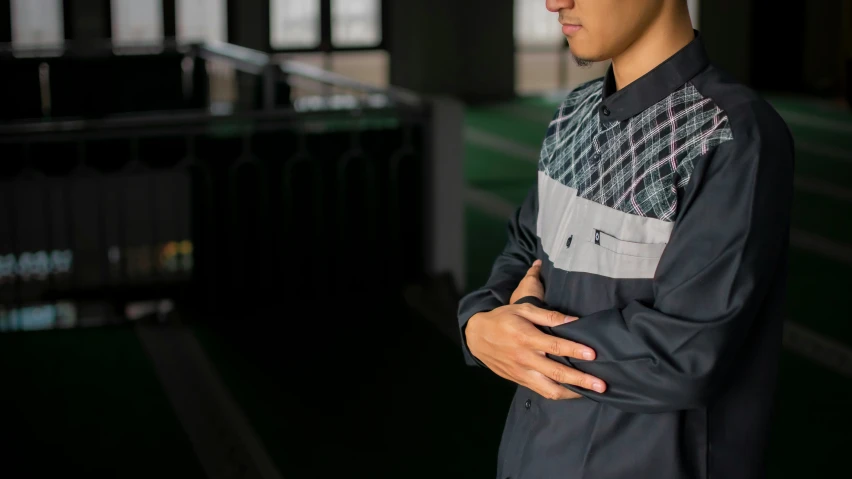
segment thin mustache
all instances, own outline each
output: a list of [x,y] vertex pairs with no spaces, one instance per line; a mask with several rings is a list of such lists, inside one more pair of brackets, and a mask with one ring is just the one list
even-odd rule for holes
[[580,21],[574,20],[566,20],[560,15],[558,20],[560,24],[565,25],[581,25]]

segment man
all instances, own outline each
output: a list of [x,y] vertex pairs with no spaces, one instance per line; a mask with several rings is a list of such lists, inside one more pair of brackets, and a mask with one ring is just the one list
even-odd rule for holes
[[579,86],[563,101],[549,127],[541,150],[537,183],[509,223],[509,242],[495,263],[487,284],[460,301],[459,318],[467,362],[485,367],[518,384],[498,454],[499,478],[683,479],[762,477],[781,339],[783,302],[792,192],[793,146],[787,126],[767,103],[708,63],[700,35],[692,29],[685,0],[547,0],[547,9],[558,14],[573,55],[581,62],[613,59],[605,78]]

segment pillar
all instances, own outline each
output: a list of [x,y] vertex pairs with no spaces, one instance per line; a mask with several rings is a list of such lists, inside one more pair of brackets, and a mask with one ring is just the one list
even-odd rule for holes
[[514,0],[409,0],[405,2],[389,2],[387,13],[390,17],[387,30],[390,59],[390,84],[425,94],[451,95],[469,102],[498,101],[512,98],[514,94]]

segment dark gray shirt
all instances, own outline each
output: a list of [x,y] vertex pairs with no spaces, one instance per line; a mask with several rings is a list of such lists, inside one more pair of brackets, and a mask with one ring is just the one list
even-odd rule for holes
[[[762,478],[781,345],[782,313],[793,183],[793,145],[786,124],[765,101],[709,64],[699,34],[694,41],[643,77],[616,92],[611,68],[604,78],[579,86],[564,100],[549,126],[541,150],[537,183],[508,225],[509,241],[495,263],[487,284],[463,298],[458,311],[462,337],[470,316],[505,305],[534,259],[543,259],[542,278],[546,291],[543,306],[581,319],[544,332],[590,346],[598,355],[593,362],[550,356],[557,361],[605,380],[609,388],[602,394],[567,385],[583,398],[555,402],[519,386],[510,409],[499,452],[498,477],[595,479]],[[465,347],[466,361],[472,365],[480,364]]]

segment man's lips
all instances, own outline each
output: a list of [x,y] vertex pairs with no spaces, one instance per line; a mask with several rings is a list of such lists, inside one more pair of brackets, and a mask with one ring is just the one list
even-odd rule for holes
[[563,24],[562,29],[563,34],[569,36],[574,34],[579,31],[582,27],[581,25],[569,24]]

